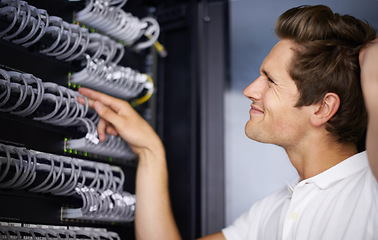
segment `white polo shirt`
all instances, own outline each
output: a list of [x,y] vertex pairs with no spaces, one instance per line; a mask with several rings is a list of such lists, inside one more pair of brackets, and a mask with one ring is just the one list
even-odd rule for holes
[[378,184],[370,169],[366,152],[362,152],[349,158],[329,169],[311,178],[301,181],[293,188],[289,187],[270,195],[253,205],[250,210],[242,215],[231,225],[222,231],[227,240],[297,240],[378,240]]

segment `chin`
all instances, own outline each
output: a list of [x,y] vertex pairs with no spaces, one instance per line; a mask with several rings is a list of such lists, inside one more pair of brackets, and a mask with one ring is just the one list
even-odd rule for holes
[[257,133],[256,132],[257,125],[256,127],[250,119],[246,124],[245,127],[245,132],[246,136],[250,138],[250,139],[254,139],[254,137]]
[[250,129],[246,127],[245,130],[245,134],[249,139],[260,142],[262,141],[259,139],[259,135],[261,135],[257,133],[251,129]]
[[249,139],[262,143],[274,144],[268,136],[262,132],[261,133],[261,129],[258,130],[260,131],[256,131],[256,129],[251,128],[247,126],[245,128],[245,134]]

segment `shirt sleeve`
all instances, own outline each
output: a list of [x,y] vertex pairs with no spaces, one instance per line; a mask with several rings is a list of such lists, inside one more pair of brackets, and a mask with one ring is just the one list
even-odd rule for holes
[[238,218],[229,226],[223,229],[222,232],[226,239],[229,240],[243,240],[247,238],[247,235],[249,222],[248,217],[249,219],[249,212],[245,212]]
[[[253,204],[249,211],[245,212],[230,225],[222,230],[223,234],[227,240],[241,240],[250,239],[260,240],[259,231],[272,231],[276,236],[279,228],[279,222],[283,207],[290,194],[286,187],[278,191]],[[262,230],[263,225],[260,223],[264,222],[270,222],[267,229]],[[274,219],[271,222],[268,218]],[[271,239],[278,239],[275,237]]]

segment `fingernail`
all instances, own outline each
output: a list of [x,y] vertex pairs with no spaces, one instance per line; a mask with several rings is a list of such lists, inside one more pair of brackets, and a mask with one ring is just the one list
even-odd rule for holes
[[96,101],[94,104],[94,106],[96,110],[96,111],[100,111],[103,106],[104,105],[100,102]]
[[102,134],[99,136],[101,142],[104,142],[106,138],[106,136]]
[[88,92],[86,88],[82,87],[80,87],[78,91],[81,93],[86,92]]

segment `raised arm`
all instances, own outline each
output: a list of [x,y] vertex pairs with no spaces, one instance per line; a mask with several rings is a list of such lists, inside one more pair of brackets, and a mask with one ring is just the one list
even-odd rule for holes
[[[168,189],[168,178],[164,148],[160,139],[152,128],[127,102],[84,88],[80,88],[79,92],[88,98],[90,106],[96,110],[101,118],[98,127],[99,139],[105,141],[105,132],[114,135],[119,134],[122,138],[126,140],[132,149],[139,157],[136,180],[136,197],[137,199],[135,217],[135,225],[136,239],[141,240],[158,240],[162,239],[169,240],[177,240],[181,239],[172,213]],[[80,103],[84,103],[84,99],[79,99]]]
[[378,37],[365,50],[361,52],[360,56],[361,76],[361,83],[365,101],[366,106],[368,113],[368,125],[366,143],[366,147],[369,160],[372,171],[378,182]]

